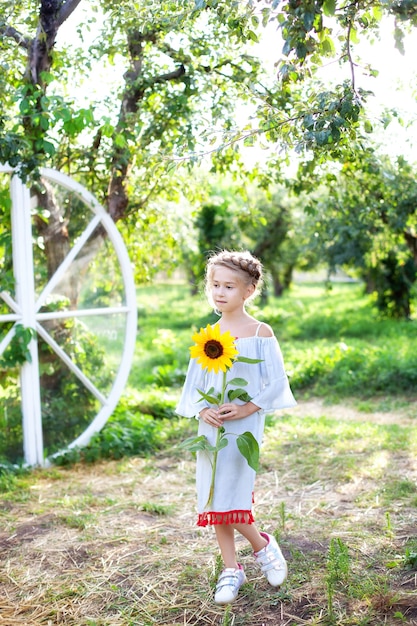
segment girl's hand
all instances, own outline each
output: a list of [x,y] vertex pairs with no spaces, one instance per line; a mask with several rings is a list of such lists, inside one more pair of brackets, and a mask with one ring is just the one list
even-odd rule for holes
[[219,417],[222,421],[241,419],[250,415],[255,412],[260,408],[251,402],[244,403],[246,404],[225,403],[219,407],[218,411]]
[[200,413],[200,419],[206,423],[219,429],[223,424],[223,419],[219,416],[219,412],[217,408],[209,407],[203,409]]
[[210,407],[204,408],[200,413],[200,418],[206,423],[217,428],[221,427],[225,421],[240,419],[246,417],[259,410],[258,406],[251,402],[244,403],[246,404],[225,403],[218,408]]

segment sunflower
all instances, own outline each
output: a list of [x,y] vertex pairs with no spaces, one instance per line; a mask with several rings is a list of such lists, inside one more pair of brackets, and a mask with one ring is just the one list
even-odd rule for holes
[[205,369],[206,367],[209,372],[213,370],[217,373],[221,370],[224,372],[232,366],[234,358],[238,355],[238,351],[235,347],[234,340],[228,330],[221,335],[219,325],[211,326],[208,324],[205,329],[201,328],[199,333],[195,333],[192,338],[195,343],[190,349],[191,358],[196,358],[198,363]]

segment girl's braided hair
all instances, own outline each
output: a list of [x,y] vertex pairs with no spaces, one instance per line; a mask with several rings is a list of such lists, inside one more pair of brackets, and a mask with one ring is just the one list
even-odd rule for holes
[[260,292],[263,281],[263,270],[261,262],[248,251],[230,251],[224,250],[210,256],[207,263],[206,272],[206,291],[208,295],[211,287],[214,269],[219,266],[226,267],[237,272],[241,280],[247,285],[254,285],[255,289],[253,294],[248,298],[246,302],[250,301]]

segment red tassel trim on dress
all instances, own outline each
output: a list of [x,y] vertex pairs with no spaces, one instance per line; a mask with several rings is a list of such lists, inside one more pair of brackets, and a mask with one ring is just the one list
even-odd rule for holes
[[235,524],[244,523],[251,524],[255,521],[251,511],[243,510],[233,510],[235,511],[219,512],[204,512],[199,514],[198,517],[197,526],[217,525],[228,524]]

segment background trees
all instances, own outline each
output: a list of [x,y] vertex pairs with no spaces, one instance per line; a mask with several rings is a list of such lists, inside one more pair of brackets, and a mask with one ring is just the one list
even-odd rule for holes
[[[371,79],[376,71],[359,54],[359,41],[377,37],[384,16],[392,16],[394,32],[392,44],[401,49],[406,32],[417,21],[414,3],[406,1],[342,3],[336,0],[299,2],[210,0],[145,2],[94,0],[84,3],[79,0],[16,0],[0,8],[0,161],[14,166],[31,187],[34,255],[39,284],[46,284],[82,232],[85,219],[82,204],[55,189],[39,176],[40,166],[52,166],[77,179],[93,192],[119,226],[128,245],[138,282],[149,280],[162,270],[185,266],[197,290],[207,251],[223,245],[246,246],[262,258],[276,295],[288,288],[295,267],[311,268],[320,263],[353,271],[376,293],[379,308],[397,317],[412,314],[416,266],[415,189],[412,164],[384,156],[370,140],[400,115],[395,111],[383,111],[379,119],[372,111]],[[112,267],[105,248],[106,234],[98,226],[77,258],[78,269],[49,306],[75,308],[82,301],[80,277]],[[13,292],[8,181],[3,174],[0,178],[0,264],[2,289]],[[74,329],[57,324],[55,335],[68,339],[81,362],[88,360],[98,373],[108,351],[81,349]],[[51,352],[43,352],[45,389],[57,390],[57,381],[67,384],[66,369],[51,367]],[[110,270],[88,303],[98,305],[118,291]],[[9,370],[11,410],[19,423],[17,371],[13,380]],[[73,399],[83,419],[89,419],[83,403],[78,402],[79,387],[72,385]],[[97,329],[89,329],[83,340],[88,345]],[[91,262],[95,250],[101,250],[100,261]],[[49,407],[51,424],[59,409]],[[257,159],[247,157],[249,149],[259,154]],[[0,301],[0,312],[8,308]]]
[[[0,158],[18,166],[23,177],[33,174],[37,166],[47,163],[78,177],[91,188],[105,205],[115,221],[126,220],[133,228],[138,220],[149,227],[162,217],[151,203],[154,198],[172,197],[183,186],[183,174],[169,172],[174,158],[194,151],[205,128],[215,129],[219,120],[231,126],[235,99],[248,99],[245,84],[255,76],[260,62],[242,52],[242,45],[250,36],[247,9],[241,10],[238,2],[230,8],[219,6],[215,11],[189,10],[189,2],[178,3],[173,15],[171,3],[158,2],[150,16],[129,2],[118,3],[92,2],[84,15],[85,22],[77,26],[80,44],[73,47],[74,29],[67,38],[57,36],[59,30],[75,10],[83,8],[79,2],[64,1],[39,2],[39,14],[35,14],[28,3],[15,3],[5,12],[2,42],[9,65],[4,80],[8,84],[3,97],[6,106]],[[67,234],[63,226],[65,220],[45,185],[33,185],[39,211],[48,212],[48,219],[39,224],[41,238],[48,240],[51,272],[65,255]],[[111,73],[113,80],[103,84],[98,72]],[[159,250],[174,240],[168,236],[158,246]],[[145,247],[143,258],[151,250]],[[234,20],[237,26],[229,29]]]
[[[120,226],[130,247],[140,281],[181,258],[176,217],[182,208],[173,209],[173,202],[204,204],[206,195],[201,179],[190,173],[195,165],[220,173],[247,176],[263,187],[285,183],[289,192],[308,191],[317,185],[317,169],[326,177],[326,165],[351,163],[353,170],[378,124],[369,111],[371,77],[376,74],[368,62],[360,62],[358,41],[378,36],[381,21],[388,15],[394,20],[392,45],[401,49],[406,31],[417,22],[414,4],[407,1],[341,3],[334,0],[301,2],[203,0],[149,3],[97,0],[85,4],[77,0],[42,0],[35,7],[26,0],[18,0],[1,9],[0,20],[1,90],[0,159],[18,167],[22,176],[30,178],[36,206],[34,219],[37,239],[44,252],[49,274],[62,260],[71,244],[68,216],[43,181],[36,179],[37,167],[47,164],[62,170],[82,181],[94,192]],[[268,260],[271,272],[276,264],[277,242],[284,242],[290,258],[297,238],[289,235],[294,219],[265,206],[265,218],[277,236],[269,244],[256,229],[245,235]],[[277,146],[264,152],[262,169],[242,159],[243,148]],[[258,43],[268,28],[268,58],[278,63],[272,73],[260,59]],[[288,164],[297,160],[301,169],[297,180],[289,181]],[[339,67],[330,80],[323,67],[331,62]],[[304,204],[316,208],[317,202],[307,200]],[[301,224],[295,231],[306,232]],[[317,238],[312,242],[317,253]]]
[[395,317],[409,317],[411,310],[411,294],[417,275],[416,253],[417,247],[417,188],[413,169],[402,157],[393,163],[386,157],[378,156],[372,151],[357,152],[358,158],[347,163],[335,174],[326,174],[324,188],[317,205],[317,214],[324,251],[331,268],[342,267],[354,269],[365,282],[368,293],[377,292],[376,301],[379,309]]

